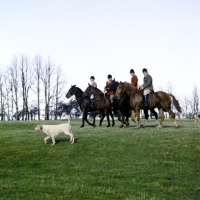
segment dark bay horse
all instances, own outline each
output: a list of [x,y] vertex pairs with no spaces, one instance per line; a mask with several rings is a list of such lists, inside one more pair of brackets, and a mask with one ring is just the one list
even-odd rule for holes
[[[129,112],[131,109],[130,104],[130,100],[129,96],[125,93],[120,97],[122,98],[120,103],[119,104],[119,109],[122,115],[122,122],[124,119],[125,116],[127,120],[128,119],[130,114]],[[116,93],[117,88],[119,84],[119,82],[114,80],[112,82],[105,86],[104,90],[107,91],[112,90]],[[157,112],[153,109],[150,109],[150,111],[154,114],[156,121],[156,125],[158,125],[158,116]],[[149,116],[148,113],[145,113],[145,118],[147,121]],[[130,85],[130,87],[132,86],[134,90],[136,89],[135,86]],[[127,102],[129,106],[128,107],[126,106]],[[125,121],[124,123],[126,123]]]
[[[122,124],[118,127],[125,127],[129,125],[130,110],[130,106],[129,99],[130,99],[128,95],[125,94],[120,97],[115,96],[113,100],[113,102],[114,106],[113,106],[115,111],[119,111],[118,114],[118,120],[122,122]],[[115,93],[118,86],[119,82],[114,80],[113,81],[104,87],[104,91],[108,91],[113,90],[114,92]]]
[[110,99],[108,99],[102,91],[97,88],[92,86],[89,83],[88,86],[85,91],[84,94],[84,96],[90,96],[92,93],[94,96],[95,101],[94,106],[94,110],[95,108],[96,112],[93,119],[94,120],[93,123],[95,127],[95,118],[98,113],[102,113],[102,117],[100,121],[100,126],[105,116],[105,112],[106,114],[106,115],[108,123],[107,127],[111,126],[110,125],[110,121],[109,116],[110,115],[112,119],[112,126],[114,126],[115,122],[114,123],[114,118],[111,109],[111,104]]
[[[162,91],[158,91],[150,94],[148,104],[148,108],[151,109],[158,108],[161,119],[160,124],[157,128],[162,128],[163,123],[164,119],[164,111],[169,113],[169,114],[173,120],[174,126],[177,127],[181,127],[176,122],[175,118],[175,114],[171,109],[172,99],[174,105],[178,112],[181,112],[181,108],[178,101],[176,99],[173,95]],[[144,99],[143,94],[143,90],[138,90],[136,87],[135,90],[131,87],[129,83],[124,82],[120,82],[117,88],[116,93],[116,94],[121,95],[125,93],[126,94],[130,96],[130,105],[135,112],[132,113],[132,120],[135,121],[134,118],[136,113],[137,119],[136,125],[137,124],[136,128],[140,128],[140,109],[144,109],[144,103],[143,105]]]
[[81,127],[84,127],[84,122],[86,121],[89,125],[93,126],[93,124],[88,121],[87,118],[88,112],[93,111],[94,111],[91,107],[91,101],[89,97],[88,96],[84,97],[83,95],[83,91],[78,87],[75,86],[77,85],[73,85],[69,90],[66,95],[67,98],[69,98],[74,95],[75,95],[77,101],[82,112],[83,112],[82,123]]

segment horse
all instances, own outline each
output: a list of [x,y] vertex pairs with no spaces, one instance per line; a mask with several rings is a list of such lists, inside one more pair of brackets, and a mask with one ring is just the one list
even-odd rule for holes
[[107,98],[103,92],[99,89],[88,84],[88,86],[84,92],[84,96],[90,96],[92,93],[94,96],[95,101],[94,103],[94,107],[96,111],[96,112],[93,119],[94,120],[93,123],[95,127],[95,118],[99,111],[100,112],[102,113],[102,117],[99,124],[100,126],[105,116],[105,112],[106,114],[106,115],[108,123],[107,127],[111,126],[110,125],[110,121],[109,116],[110,115],[112,119],[112,126],[114,126],[115,122],[114,123],[114,118],[111,109],[111,104],[110,99]]
[[[130,110],[129,97],[125,94],[120,97],[114,96],[113,101],[114,107],[113,105],[115,112],[118,111],[118,120],[122,122],[123,123],[119,126],[120,128],[125,127],[129,125]],[[104,92],[106,92],[112,90],[113,90],[115,94],[115,92],[119,83],[120,82],[113,80],[113,81],[104,87]]]
[[[173,103],[178,112],[181,112],[181,108],[179,104],[179,103],[174,96],[174,95],[167,93],[163,91],[159,91],[157,92],[150,93],[148,104],[148,108],[151,109],[158,108],[161,119],[160,124],[156,127],[158,128],[162,128],[163,123],[164,119],[164,111],[169,113],[169,114],[173,120],[174,126],[176,127],[180,127],[180,125],[176,123],[175,117],[175,113],[171,110],[171,105],[173,100]],[[140,109],[144,109],[144,103],[143,90],[138,90],[137,88],[133,89],[133,87],[131,87],[129,83],[124,82],[120,82],[117,88],[116,93],[118,95],[126,94],[130,96],[130,105],[135,112],[132,112],[132,114],[131,118],[134,122],[135,114],[137,117],[136,128],[140,128]]]
[[86,121],[89,125],[93,126],[93,124],[89,122],[87,118],[88,112],[94,111],[91,107],[91,101],[89,97],[87,96],[84,97],[83,95],[83,91],[78,87],[75,86],[77,85],[72,85],[70,89],[68,91],[66,95],[66,98],[70,98],[71,96],[75,95],[77,101],[81,110],[83,113],[82,121],[82,125],[80,126],[81,128],[84,127],[84,122]]
[[[130,99],[128,95],[126,94],[122,94],[124,95],[121,95],[122,100],[121,101],[121,105],[119,105],[119,109],[122,115],[122,123],[126,124],[125,120],[124,122],[123,119],[124,121],[124,117],[125,115],[126,119],[128,119],[130,114],[129,111],[131,109],[130,106],[124,106],[128,103],[129,104]],[[116,90],[119,84],[119,82],[114,80],[112,82],[105,86],[104,91],[114,90],[112,91],[116,92]],[[157,112],[153,109],[150,109],[151,113],[153,113],[155,117],[156,121],[156,125],[158,125],[158,116]],[[145,112],[145,119],[148,120],[149,114],[148,116],[148,112]],[[138,89],[134,86],[130,85],[130,87],[132,86],[134,90]]]

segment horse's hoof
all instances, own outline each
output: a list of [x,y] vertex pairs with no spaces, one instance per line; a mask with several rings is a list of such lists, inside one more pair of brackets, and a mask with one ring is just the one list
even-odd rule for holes
[[122,125],[120,126],[118,127],[121,128],[124,126]]
[[83,126],[83,125],[79,127],[81,128],[85,127]]
[[123,124],[123,127],[126,128],[128,126],[125,124]]
[[110,127],[110,125],[107,125],[107,127]]

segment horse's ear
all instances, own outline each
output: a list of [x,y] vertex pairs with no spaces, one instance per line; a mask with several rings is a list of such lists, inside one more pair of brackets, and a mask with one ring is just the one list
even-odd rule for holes
[[76,84],[73,86],[76,87]]
[[89,82],[88,85],[89,86],[90,86]]
[[120,83],[122,83],[121,80]]
[[114,83],[115,81],[115,77],[113,81]]

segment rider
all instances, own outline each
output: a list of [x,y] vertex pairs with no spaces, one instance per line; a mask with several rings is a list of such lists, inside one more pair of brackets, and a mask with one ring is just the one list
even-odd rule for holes
[[138,79],[136,75],[135,74],[134,70],[132,68],[130,71],[131,78],[132,76],[131,80],[131,84],[137,87],[138,81]]
[[[107,96],[108,94],[110,96],[111,106],[111,110],[113,110],[113,102],[114,92],[115,91],[111,90],[107,92]],[[107,85],[113,81],[112,79],[112,75],[109,74],[107,78],[108,78],[108,82],[107,80],[106,84]]]
[[[90,78],[90,85],[94,87],[97,87],[97,85],[95,81],[94,82],[95,78],[96,77],[92,76]],[[94,108],[94,96],[92,93],[90,97],[91,101],[91,107]]]
[[143,86],[142,84],[141,89],[143,89],[144,101],[144,112],[147,113],[148,116],[148,103],[149,95],[152,91],[153,93],[153,80],[151,76],[151,74],[150,76],[146,68],[143,68],[142,72],[143,72],[144,77],[143,82]]

